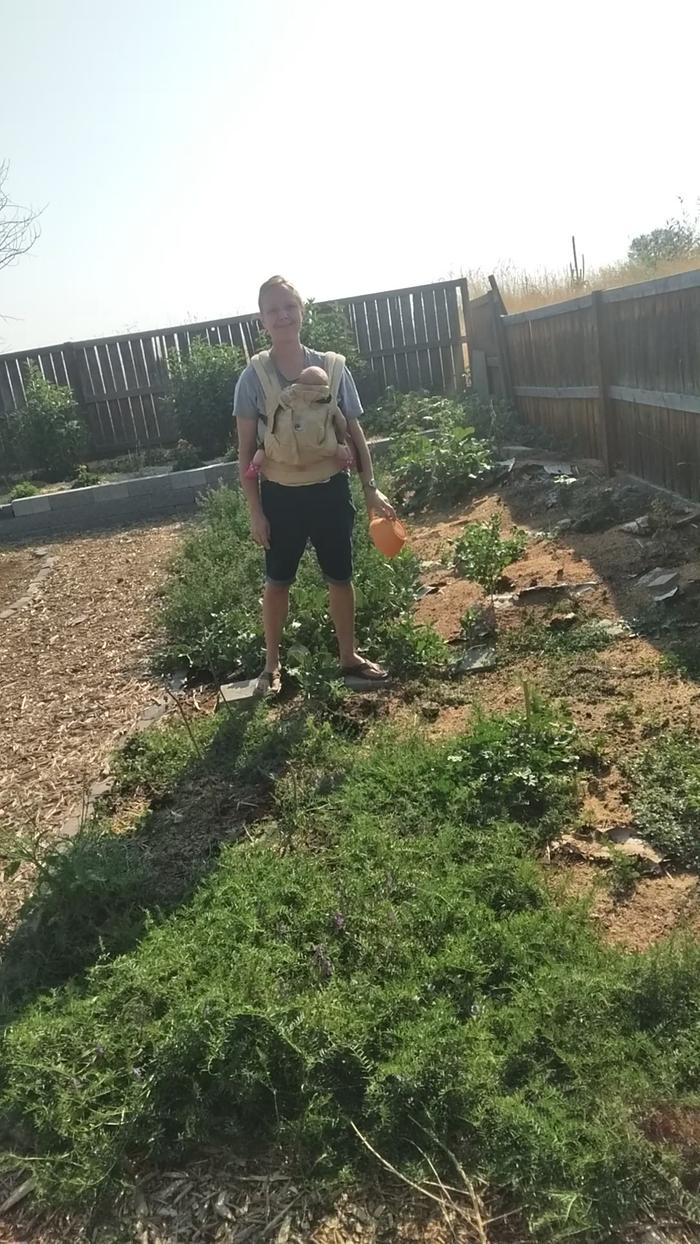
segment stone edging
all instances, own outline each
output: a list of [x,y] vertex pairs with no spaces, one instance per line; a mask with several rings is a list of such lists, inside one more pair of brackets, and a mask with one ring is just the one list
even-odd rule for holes
[[0,620],[8,619],[30,604],[39,592],[41,585],[49,576],[58,560],[58,557],[49,555],[49,550],[45,548],[32,549],[33,554],[41,559],[42,563],[37,574],[31,579],[24,595],[18,598],[10,605],[0,611]]

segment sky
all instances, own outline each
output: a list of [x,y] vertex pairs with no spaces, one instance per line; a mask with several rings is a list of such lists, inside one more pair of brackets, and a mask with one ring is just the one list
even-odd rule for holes
[[572,233],[591,268],[623,257],[631,237],[656,226],[677,212],[679,195],[693,208],[699,194],[697,64],[700,12],[697,0],[587,0],[480,0],[286,0],[0,0],[3,75],[0,99],[0,157],[11,162],[7,186],[14,200],[42,209],[40,237],[31,254],[0,274],[0,352],[249,312],[265,277],[280,271],[308,296],[325,299],[423,283],[507,263],[530,270],[568,266]]

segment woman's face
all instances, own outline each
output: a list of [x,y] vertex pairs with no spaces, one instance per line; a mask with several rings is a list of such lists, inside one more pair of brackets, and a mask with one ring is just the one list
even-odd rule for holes
[[300,333],[302,321],[302,310],[294,294],[283,286],[279,286],[264,293],[261,311],[261,320],[274,345],[296,340]]

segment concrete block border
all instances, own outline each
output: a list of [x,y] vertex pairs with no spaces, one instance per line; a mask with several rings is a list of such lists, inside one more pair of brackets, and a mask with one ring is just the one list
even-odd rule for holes
[[0,506],[0,543],[11,543],[36,534],[51,534],[66,531],[84,531],[182,512],[196,507],[198,497],[221,483],[234,487],[238,482],[238,462],[225,462],[181,472],[171,472],[25,498]]

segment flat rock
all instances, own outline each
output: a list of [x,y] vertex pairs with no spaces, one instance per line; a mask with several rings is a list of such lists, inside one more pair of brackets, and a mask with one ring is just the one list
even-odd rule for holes
[[669,592],[678,586],[679,580],[678,572],[661,567],[657,567],[638,578],[637,582],[638,586],[648,589],[654,592]]
[[651,535],[652,529],[650,516],[647,514],[622,525],[620,530],[626,533],[639,536]]
[[239,707],[252,706],[255,701],[260,699],[258,688],[259,677],[220,685],[220,698],[217,702],[217,709],[224,705]]
[[549,629],[556,631],[560,631],[568,629],[572,627],[576,624],[578,617],[575,612],[571,611],[566,613],[556,615],[549,620]]
[[553,584],[551,585],[538,585],[522,589],[517,593],[517,600],[519,604],[528,605],[546,605],[555,603],[569,595],[569,584]]
[[494,648],[484,645],[478,645],[469,648],[457,661],[453,667],[453,672],[459,674],[486,672],[494,670],[497,665],[497,654]]
[[48,556],[50,550],[46,547],[39,547],[32,550],[33,555],[37,557],[43,557]]
[[611,638],[618,638],[629,637],[634,633],[629,625],[625,622],[621,620],[611,619],[600,619],[596,621],[597,627],[602,630]]
[[378,681],[374,679],[366,679],[353,675],[346,675],[343,679],[343,683],[347,689],[357,693],[376,692],[386,690],[390,688],[392,684],[390,679]]

